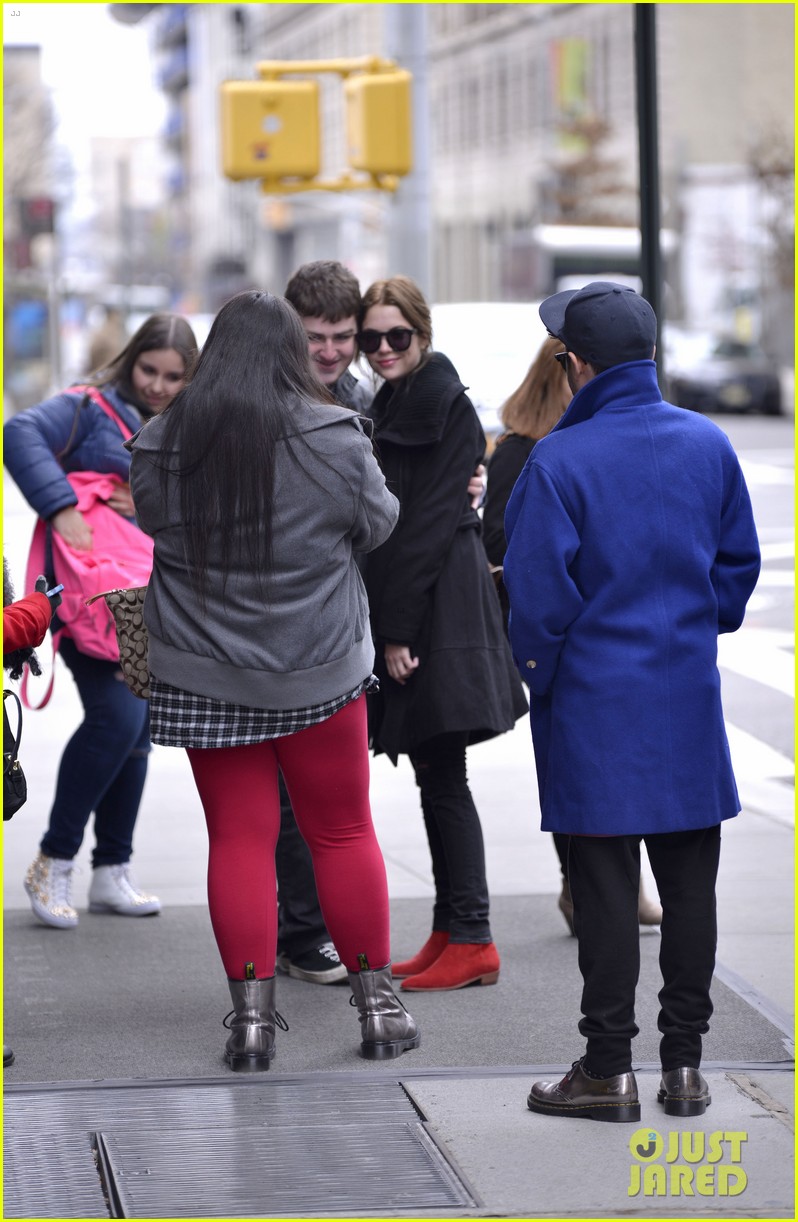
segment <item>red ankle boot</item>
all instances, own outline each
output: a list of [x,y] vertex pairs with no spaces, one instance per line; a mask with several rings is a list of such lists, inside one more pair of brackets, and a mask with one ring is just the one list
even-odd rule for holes
[[449,942],[438,958],[424,971],[404,980],[400,988],[410,991],[437,991],[452,990],[475,984],[487,985],[496,983],[499,975],[500,959],[495,944],[461,944]]
[[449,943],[449,935],[447,931],[433,931],[419,952],[411,959],[390,965],[393,979],[398,979],[419,974],[424,971],[434,963]]

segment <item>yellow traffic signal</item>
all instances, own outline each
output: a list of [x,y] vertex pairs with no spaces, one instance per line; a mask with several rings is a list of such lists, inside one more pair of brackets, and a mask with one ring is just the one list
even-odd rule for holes
[[221,141],[223,174],[234,180],[255,178],[264,179],[293,178],[311,179],[320,172],[319,86],[315,80],[272,80],[268,81],[225,81],[221,87]]
[[348,160],[351,167],[375,175],[406,175],[412,168],[411,98],[411,75],[407,70],[397,69],[392,71],[373,73],[356,73],[345,79],[344,88],[346,97]]

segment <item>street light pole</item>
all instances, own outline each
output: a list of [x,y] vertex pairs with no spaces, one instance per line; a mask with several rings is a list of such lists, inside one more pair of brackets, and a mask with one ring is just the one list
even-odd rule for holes
[[656,356],[660,386],[664,387],[664,365],[661,332],[663,321],[662,265],[660,241],[660,196],[657,85],[656,33],[656,5],[649,3],[635,3],[635,51],[638,122],[642,293],[654,310],[659,323],[660,335]]

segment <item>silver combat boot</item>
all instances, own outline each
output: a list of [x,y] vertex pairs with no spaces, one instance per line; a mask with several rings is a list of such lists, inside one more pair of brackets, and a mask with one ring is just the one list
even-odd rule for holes
[[348,976],[353,995],[353,1003],[357,1006],[361,1028],[361,1055],[367,1059],[388,1059],[397,1057],[405,1051],[418,1047],[420,1043],[420,1032],[415,1022],[395,993],[392,980],[391,964],[380,969],[372,970],[365,968],[357,972],[348,971]]
[[224,1025],[232,1032],[225,1046],[225,1059],[232,1070],[238,1072],[256,1072],[268,1070],[271,1061],[275,1055],[275,1025],[287,1031],[289,1027],[275,1009],[275,976],[264,979],[236,980],[227,978],[234,1009],[224,1020]]

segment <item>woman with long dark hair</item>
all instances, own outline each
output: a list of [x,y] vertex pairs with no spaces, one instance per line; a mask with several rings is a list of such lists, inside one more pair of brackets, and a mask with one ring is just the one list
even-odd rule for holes
[[394,974],[404,976],[403,990],[435,991],[496,982],[501,962],[492,938],[482,830],[466,776],[466,747],[510,730],[528,708],[514,668],[480,538],[480,523],[465,487],[485,451],[485,439],[475,411],[452,364],[442,353],[433,353],[430,310],[418,286],[404,275],[373,284],[363,297],[358,345],[383,381],[369,412],[375,423],[375,438],[388,482],[400,501],[400,520],[392,536],[368,558],[366,579],[377,649],[377,672],[382,687],[373,704],[372,729],[375,751],[383,751],[395,762],[399,754],[407,754],[414,769],[430,848],[436,895],[430,936],[415,957],[394,965]]
[[[74,862],[93,812],[96,844],[92,854],[92,878],[89,890],[89,911],[136,916],[153,915],[161,910],[158,897],[141,892],[130,871],[134,828],[145,782],[150,747],[147,703],[135,697],[124,682],[118,663],[86,655],[64,632],[58,652],[75,679],[85,716],[66,746],[59,767],[55,796],[39,853],[26,874],[25,885],[34,914],[45,924],[58,928],[73,928],[79,923],[71,892]],[[106,502],[124,517],[134,516],[128,481],[130,457],[123,443],[148,418],[164,410],[184,384],[198,351],[190,325],[177,314],[156,314],[147,319],[108,367],[96,373],[88,384],[99,393],[109,413],[82,387],[72,387],[13,417],[4,427],[4,463],[33,510],[73,548],[91,550],[93,533],[76,505],[78,499],[66,476],[74,471],[118,475],[120,482]]]
[[393,992],[389,953],[389,918],[385,868],[371,820],[365,702],[374,656],[365,593],[353,552],[369,552],[389,536],[399,511],[372,452],[363,420],[335,404],[311,371],[306,335],[291,305],[265,292],[244,292],[225,304],[214,322],[191,382],[162,417],[148,424],[133,444],[131,479],[138,522],[154,540],[154,566],[144,611],[149,634],[153,741],[186,749],[203,806],[209,834],[208,896],[211,917],[234,1008],[225,1059],[234,1071],[267,1070],[275,1049],[275,976],[277,909],[274,854],[280,823],[278,769],[285,780],[300,829],[311,851],[323,916],[349,977],[360,1015],[363,1056],[391,1058],[419,1044],[418,1029]]

